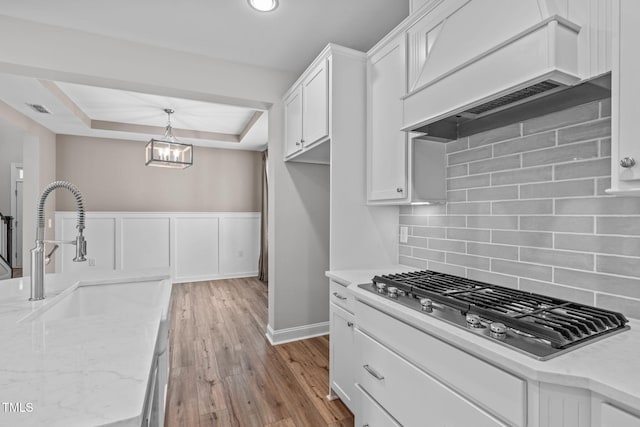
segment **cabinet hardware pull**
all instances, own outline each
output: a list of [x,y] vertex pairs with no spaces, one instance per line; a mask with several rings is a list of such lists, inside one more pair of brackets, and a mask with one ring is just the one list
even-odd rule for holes
[[620,165],[624,168],[630,168],[634,166],[635,166],[636,162],[634,158],[630,157],[626,157],[620,160]]
[[303,139],[301,139],[300,142],[303,143],[306,141]]
[[334,292],[333,295],[339,299],[341,300],[345,300],[348,298],[341,295],[337,292]]
[[398,187],[396,190],[398,193],[402,193],[403,192],[403,188]]
[[363,365],[363,368],[371,375],[375,378],[380,381],[384,380],[384,376],[382,376],[373,369],[367,364],[368,365]]
[[347,326],[349,327],[353,327],[353,322],[349,322],[351,321],[347,322]]
[[295,144],[296,146],[300,146],[301,144],[301,142],[296,142]]

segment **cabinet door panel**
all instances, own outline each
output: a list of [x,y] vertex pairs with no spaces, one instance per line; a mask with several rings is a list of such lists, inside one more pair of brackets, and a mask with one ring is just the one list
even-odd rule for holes
[[299,88],[284,101],[285,115],[285,157],[293,154],[302,149],[301,139],[302,141],[302,90]]
[[[640,104],[637,100],[640,90],[640,82],[638,78],[640,71],[640,58],[637,54],[637,44],[640,37],[640,28],[637,24],[637,18],[640,13],[640,3],[635,0],[620,0],[614,8],[614,21],[616,25],[613,54],[612,90],[612,185],[614,190],[630,190],[640,194],[640,143],[638,139],[636,121],[640,113]],[[625,158],[632,158],[636,161],[634,166],[625,168],[620,165],[620,161]]]
[[384,50],[370,58],[367,71],[368,99],[368,199],[372,201],[385,200],[403,199],[408,197],[407,180],[407,138],[406,133],[400,131],[402,120],[402,103],[401,98],[405,92],[405,48],[404,37],[400,37]]
[[332,381],[331,387],[338,395],[349,409],[354,410],[353,399],[355,391],[354,368],[353,364],[354,342],[353,317],[344,311],[332,304],[331,310],[330,333]]
[[317,68],[302,84],[302,99],[303,131],[302,135],[303,144],[307,146],[329,135],[328,107],[328,71],[326,59]]

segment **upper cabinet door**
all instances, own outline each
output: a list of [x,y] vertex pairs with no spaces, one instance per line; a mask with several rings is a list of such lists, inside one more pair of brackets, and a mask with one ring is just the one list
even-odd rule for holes
[[404,34],[394,40],[370,57],[367,66],[367,102],[368,106],[367,131],[367,161],[368,201],[379,201],[404,199],[408,197],[407,180],[407,137],[405,132],[400,131],[402,120],[402,104],[401,97],[405,94],[406,84],[406,48]]
[[640,40],[640,27],[637,23],[637,18],[640,14],[640,3],[636,0],[619,0],[614,3],[614,32],[612,78],[612,192],[629,195],[640,195],[640,142],[637,135],[637,121],[640,116],[640,104],[638,100],[640,93],[640,55],[638,55],[638,40]]
[[327,61],[323,60],[317,67],[302,83],[302,106],[303,126],[302,143],[307,146],[329,135],[329,101],[328,72]]
[[302,148],[302,89],[299,87],[287,97],[284,102],[285,114],[285,156],[289,156],[301,150]]

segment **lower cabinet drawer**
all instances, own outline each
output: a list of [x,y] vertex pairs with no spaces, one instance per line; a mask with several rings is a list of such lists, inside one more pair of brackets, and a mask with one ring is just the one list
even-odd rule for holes
[[357,386],[357,390],[360,394],[360,401],[361,403],[359,416],[356,421],[356,426],[369,427],[402,427],[387,413],[363,390]]
[[353,313],[354,310],[353,305],[353,297],[350,291],[344,286],[334,281],[330,281],[330,301],[344,309],[350,313]]
[[426,374],[367,335],[356,329],[355,334],[356,347],[358,351],[357,359],[358,363],[356,377],[362,388],[394,418],[405,427],[440,426],[461,426],[488,427],[507,426],[449,388]]
[[402,322],[360,301],[355,302],[355,312],[358,328],[401,355],[422,370],[499,417],[513,427],[522,427],[526,425],[526,381],[440,340],[412,326]]

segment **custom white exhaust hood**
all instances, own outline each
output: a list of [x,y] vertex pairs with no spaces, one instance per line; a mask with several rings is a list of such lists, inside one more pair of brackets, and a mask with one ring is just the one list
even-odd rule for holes
[[409,30],[409,92],[403,99],[403,130],[419,132],[431,139],[447,141],[555,111],[607,96],[607,81],[581,82],[578,67],[578,42],[579,26],[558,15],[555,0],[468,0],[461,3],[460,7],[434,25]]

